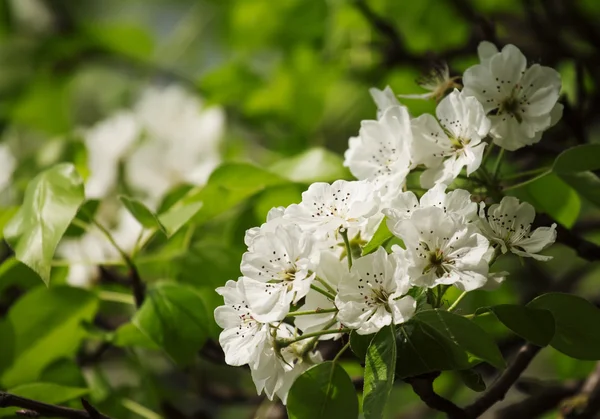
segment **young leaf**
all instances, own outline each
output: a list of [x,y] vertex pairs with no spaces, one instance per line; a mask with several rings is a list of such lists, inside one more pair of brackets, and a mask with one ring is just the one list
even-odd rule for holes
[[145,335],[160,347],[176,362],[182,364],[187,364],[193,360],[197,351],[201,348],[207,337],[210,319],[206,310],[202,299],[193,288],[172,282],[159,282],[149,289],[143,305],[133,318],[132,322]]
[[161,224],[166,230],[168,238],[169,237],[173,236],[177,231],[199,212],[203,205],[203,202],[197,202],[181,205],[175,205],[166,212],[158,217]]
[[362,257],[373,252],[381,246],[385,246],[386,243],[394,236],[389,230],[387,226],[387,218],[385,217],[380,223],[376,231],[370,241],[363,247],[362,252]]
[[575,173],[587,171],[591,171],[600,169],[600,144],[586,144],[570,148],[562,152],[555,160],[552,170],[557,173]]
[[358,401],[354,387],[350,378],[344,369],[336,363],[328,361],[312,367],[299,376],[290,389],[287,400],[287,410],[289,419],[354,419],[358,417]]
[[436,309],[422,311],[415,316],[418,320],[427,324],[435,329],[439,333],[463,348],[468,352],[476,357],[489,363],[499,369],[505,368],[505,362],[499,349],[493,338],[477,325],[464,317],[445,311]]
[[156,214],[155,214],[142,203],[140,201],[124,196],[119,196],[119,198],[123,204],[127,209],[140,223],[143,227],[151,229],[155,228],[162,231],[166,236],[167,232],[165,228],[159,220]]
[[382,419],[394,382],[396,358],[396,348],[395,331],[392,324],[383,328],[376,334],[368,348],[365,363],[363,409],[365,419]]
[[570,186],[556,174],[550,173],[533,182],[528,184],[525,188],[529,195],[529,200],[537,209],[546,213],[563,225],[568,228],[572,227],[576,221],[580,213],[581,201],[576,190]]
[[16,214],[6,225],[4,229],[4,235],[6,240],[15,252],[15,257],[33,269],[48,286],[50,278],[51,262],[56,248],[67,228],[75,216],[79,207],[84,199],[83,181],[72,164],[65,163],[57,165],[40,173],[29,184],[26,190],[23,204]]
[[565,173],[560,174],[560,178],[574,189],[583,197],[596,206],[600,206],[600,179],[597,175],[590,171],[582,171],[584,172],[572,173],[567,174]]
[[527,307],[551,311],[555,321],[556,331],[550,345],[559,351],[574,358],[585,360],[600,360],[600,335],[597,328],[600,323],[600,310],[585,299],[574,295],[559,293],[549,293],[540,296],[528,303]]
[[547,346],[553,338],[555,333],[555,328],[554,319],[551,313],[547,310],[541,310],[519,305],[502,304],[494,306],[481,308],[477,310],[477,314],[488,312],[493,313],[499,321],[516,334],[525,339],[539,346]]

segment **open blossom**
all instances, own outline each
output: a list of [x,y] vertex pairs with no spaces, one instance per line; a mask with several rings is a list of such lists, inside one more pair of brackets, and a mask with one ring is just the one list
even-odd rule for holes
[[478,169],[481,163],[485,144],[482,140],[487,134],[490,128],[490,120],[486,117],[483,107],[474,97],[469,97],[455,89],[455,90],[442,100],[436,108],[436,114],[438,121],[430,114],[424,114],[413,120],[412,126],[414,138],[413,143],[413,164],[424,164],[427,168],[421,176],[421,185],[425,188],[429,188],[436,184],[442,183],[450,184],[460,173],[465,166],[468,176]]
[[543,131],[554,125],[562,115],[562,105],[557,103],[561,86],[560,74],[554,69],[537,64],[527,67],[526,58],[515,45],[507,45],[499,52],[492,43],[483,42],[478,49],[481,63],[466,70],[463,77],[464,88],[463,92],[467,95],[476,97],[483,106],[491,121],[491,128],[490,132],[495,144],[512,151],[539,141]]
[[301,232],[297,226],[292,224],[284,226],[279,226],[272,232],[267,231],[258,235],[252,242],[252,249],[243,255],[241,267],[245,292],[248,299],[248,303],[256,319],[262,322],[271,322],[281,320],[288,314],[291,303],[296,303],[307,294],[314,277],[314,261],[312,257],[313,250],[312,246],[313,242],[312,237],[309,233]]
[[354,176],[361,180],[367,180],[385,183],[391,182],[401,188],[409,171],[410,162],[410,149],[412,141],[412,136],[410,118],[406,107],[400,106],[387,107],[379,121],[370,120],[362,122],[358,137],[351,138],[349,142],[349,149],[346,151],[344,165],[348,167]]
[[387,217],[387,224],[391,231],[397,228],[397,224],[406,219],[410,219],[414,211],[421,208],[434,207],[440,208],[446,213],[466,223],[477,220],[477,204],[471,201],[471,195],[467,190],[458,189],[445,193],[446,185],[440,184],[430,189],[423,195],[419,201],[414,193],[410,191],[399,193],[391,202],[390,207],[381,210]]
[[540,260],[548,260],[552,257],[536,254],[554,243],[556,236],[555,223],[550,227],[540,227],[532,231],[532,223],[535,217],[535,210],[532,205],[526,202],[520,203],[516,197],[504,197],[500,203],[491,205],[488,210],[486,218],[483,202],[480,208],[480,215],[481,221],[480,226],[483,233],[491,242],[499,244],[503,254],[509,251],[520,256],[530,257]]
[[219,337],[219,342],[224,351],[226,364],[237,366],[256,363],[269,337],[269,326],[255,320],[249,308],[248,301],[244,293],[243,282],[229,280],[224,287],[217,288],[217,292],[224,297],[224,305],[216,308],[214,314],[216,322],[223,330]]
[[297,377],[312,366],[323,361],[321,354],[317,352],[308,352],[302,356],[298,355],[304,352],[304,344],[301,342],[294,343],[281,349],[275,349],[273,340],[278,339],[295,337],[294,330],[290,325],[283,323],[272,329],[276,336],[270,336],[262,350],[258,355],[256,362],[251,368],[251,374],[257,390],[257,394],[265,393],[270,400],[273,400],[276,394],[284,405],[286,404],[288,392]]
[[390,324],[400,324],[411,318],[416,309],[416,301],[410,296],[403,295],[408,292],[410,285],[406,272],[406,263],[401,256],[395,254],[389,255],[381,246],[377,251],[354,261],[350,275],[339,283],[336,299],[336,305],[339,309],[338,318],[346,326],[357,330],[358,334],[371,334]]
[[259,227],[253,227],[247,230],[245,234],[244,241],[247,247],[251,249],[253,240],[262,232],[274,232],[277,226],[281,225],[286,221],[282,218],[286,207],[274,207],[267,213],[266,222]]
[[[325,290],[331,289],[336,290],[340,281],[344,281],[348,278],[349,274],[348,266],[345,260],[341,260],[334,254],[330,252],[325,252],[321,254],[316,273],[318,280],[315,284]],[[335,318],[336,313],[323,313],[321,314],[315,314],[299,316],[295,317],[294,323],[298,329],[305,333],[309,333],[321,330]],[[312,288],[306,296],[304,305],[297,310],[302,311],[317,311],[321,309],[331,309],[335,308],[334,302],[322,294]],[[318,339],[335,339],[339,337],[339,334],[327,334],[322,336]],[[339,321],[328,328],[334,329],[340,327]],[[323,283],[327,284],[325,287]]]
[[286,209],[284,217],[296,223],[305,230],[315,232],[320,238],[340,228],[359,228],[367,223],[369,217],[379,212],[379,197],[372,183],[365,181],[349,181],[339,180],[331,184],[319,182],[312,184],[302,195],[302,202],[298,204],[292,204]]
[[390,86],[386,86],[384,90],[382,90],[375,88],[370,88],[369,91],[374,101],[377,106],[377,117],[379,120],[384,113],[388,108],[401,105],[397,98]]
[[479,231],[477,227],[471,223],[466,224],[461,220],[444,213],[443,209],[436,207],[430,207],[415,210],[410,219],[404,220],[395,225],[392,232],[404,241],[406,250],[397,247],[393,250],[405,254],[409,264],[408,273],[413,284],[417,286],[434,287],[438,285],[453,285],[464,291],[470,291],[484,286],[487,282],[488,268],[488,261],[484,258],[488,252],[489,242]]

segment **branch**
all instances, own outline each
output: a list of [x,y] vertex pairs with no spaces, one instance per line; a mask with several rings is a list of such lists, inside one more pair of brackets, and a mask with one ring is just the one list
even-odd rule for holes
[[530,418],[539,417],[545,413],[556,408],[562,400],[575,394],[581,386],[581,382],[568,382],[562,385],[553,385],[540,389],[532,394],[527,398],[521,401],[501,409],[496,413],[497,419]]
[[433,381],[439,376],[439,372],[437,372],[404,379],[404,381],[411,385],[413,390],[429,408],[446,413],[449,419],[468,419],[469,417],[466,411],[462,409],[449,400],[435,393],[433,386]]
[[562,402],[560,411],[565,417],[581,419],[591,419],[595,417],[600,409],[600,362],[599,362],[589,376],[581,388],[580,392],[572,397]]
[[[564,244],[574,249],[578,255],[578,256],[591,262],[600,261],[600,246],[593,243],[582,238],[568,229],[557,223],[556,232],[557,230],[557,242]],[[537,217],[536,224],[541,224],[546,225],[555,222],[557,222],[550,217],[540,213]]]
[[61,418],[72,419],[110,419],[109,417],[101,414],[86,401],[81,400],[86,410],[80,410],[59,406],[49,404],[25,398],[12,394],[4,392],[0,392],[0,408],[15,407],[24,409],[28,412],[35,412],[36,417]]
[[528,343],[522,346],[513,362],[504,372],[494,384],[476,401],[465,409],[469,417],[474,418],[478,417],[490,408],[494,404],[504,399],[507,392],[518,379],[539,351],[542,348]]

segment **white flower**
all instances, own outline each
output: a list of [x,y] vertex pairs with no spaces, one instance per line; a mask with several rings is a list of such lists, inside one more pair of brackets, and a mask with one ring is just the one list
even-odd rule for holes
[[310,352],[301,357],[297,354],[304,352],[304,348],[302,342],[298,342],[281,349],[278,354],[272,342],[273,339],[289,338],[294,337],[294,333],[293,328],[289,325],[282,323],[275,329],[276,335],[270,338],[271,343],[263,346],[263,350],[259,354],[256,364],[252,365],[251,372],[252,377],[259,395],[264,391],[269,399],[273,401],[275,394],[279,397],[283,404],[286,404],[288,392],[296,378],[305,371],[312,366],[323,361],[319,352]]
[[254,238],[258,236],[262,232],[273,232],[277,226],[281,225],[286,221],[282,218],[286,207],[273,207],[268,213],[266,219],[266,223],[264,223],[259,227],[253,227],[247,230],[244,238],[244,242],[249,249],[251,249]]
[[224,127],[224,111],[216,106],[204,110],[200,100],[177,85],[161,89],[151,88],[146,90],[137,104],[135,110],[136,115],[144,129],[146,135],[142,143],[136,148],[127,161],[125,174],[128,184],[146,195],[148,204],[155,204],[172,187],[182,183],[197,185],[203,185],[212,171],[220,162],[219,147]]
[[357,259],[353,264],[350,275],[339,283],[336,304],[339,310],[338,319],[346,326],[357,330],[358,334],[371,334],[390,324],[398,324],[407,321],[414,313],[416,309],[416,301],[410,296],[403,296],[409,290],[410,285],[406,272],[406,263],[400,256],[395,254],[389,255],[381,246],[376,252]]
[[474,97],[468,97],[456,89],[440,102],[436,109],[436,115],[439,122],[430,114],[424,114],[413,120],[413,164],[425,164],[428,168],[421,176],[421,186],[428,189],[435,184],[443,183],[450,184],[460,173],[465,165],[468,176],[480,167],[485,144],[481,141],[487,134],[490,128],[490,121],[485,115],[483,107]]
[[387,224],[391,232],[397,229],[397,224],[406,219],[410,219],[414,210],[421,208],[436,207],[441,208],[444,212],[466,223],[477,220],[477,204],[471,201],[471,195],[467,190],[458,189],[445,193],[446,185],[440,184],[430,189],[421,197],[420,202],[413,192],[409,191],[398,194],[392,201],[389,208],[381,210],[387,217]]
[[[326,290],[328,289],[321,284],[324,282],[332,289],[337,289],[339,282],[347,279],[349,275],[348,266],[345,260],[341,261],[334,253],[326,252],[321,254],[316,273],[319,280],[315,285]],[[315,314],[298,316],[294,318],[294,322],[297,328],[304,333],[309,333],[321,330],[336,317],[336,313],[324,313],[322,314]],[[311,289],[306,296],[304,305],[297,310],[302,311],[313,311],[321,309],[330,309],[335,308],[334,302],[329,299],[317,291]],[[327,334],[319,337],[323,340],[340,338],[340,334]],[[339,322],[329,327],[333,329],[340,327]]]
[[417,84],[430,92],[422,94],[408,94],[398,95],[399,97],[417,99],[434,99],[438,101],[445,96],[446,91],[461,86],[455,81],[461,77],[450,77],[449,69],[447,63],[443,62],[434,66],[429,73],[417,79]]
[[85,185],[86,198],[97,199],[104,198],[116,187],[119,163],[140,135],[140,128],[134,115],[127,111],[120,111],[108,119],[101,122],[83,132],[84,142],[87,150],[88,168],[90,173]]
[[256,364],[269,338],[269,325],[258,322],[252,316],[244,290],[243,283],[229,280],[224,287],[215,290],[224,297],[224,305],[216,308],[214,312],[216,323],[224,330],[220,333],[219,342],[225,354],[225,360],[227,364],[237,366],[248,364],[252,365]]
[[489,243],[487,239],[479,233],[478,227],[471,223],[465,223],[457,217],[453,217],[445,213],[440,207],[429,207],[415,210],[410,219],[403,220],[396,224],[392,232],[403,240],[406,247],[405,251],[395,246],[394,251],[405,253],[409,264],[408,273],[413,284],[419,286],[434,287],[441,284],[453,285],[464,291],[470,291],[482,287],[487,282],[488,264],[484,257],[488,251]]
[[379,209],[379,197],[372,183],[365,181],[349,181],[339,180],[331,184],[318,182],[311,185],[302,195],[302,202],[298,204],[292,204],[286,209],[284,217],[300,225],[303,229],[315,232],[317,236],[322,237],[340,228],[359,228],[367,223],[369,217],[377,213]]
[[309,233],[301,232],[297,226],[291,224],[277,227],[274,232],[262,232],[252,240],[252,249],[243,255],[241,266],[245,291],[250,307],[256,319],[262,322],[272,322],[282,320],[288,314],[291,303],[296,303],[307,294],[314,277],[313,269],[315,264],[311,258],[313,240]]
[[544,261],[552,257],[536,254],[553,244],[556,238],[555,223],[550,227],[540,227],[531,232],[531,226],[535,216],[535,210],[532,205],[526,202],[519,203],[518,199],[514,197],[504,197],[500,203],[491,205],[488,210],[486,219],[483,202],[480,208],[480,215],[481,221],[480,226],[483,233],[491,241],[500,245],[503,254],[509,251],[520,256],[530,257]]
[[515,45],[507,45],[499,52],[491,43],[484,43],[477,49],[480,55],[481,63],[466,70],[463,77],[464,88],[463,92],[467,95],[476,97],[483,106],[490,119],[492,124],[490,133],[494,139],[495,144],[512,151],[537,142],[541,139],[542,132],[556,123],[562,115],[562,105],[557,103],[561,86],[560,74],[551,68],[535,64],[527,68],[526,58]]
[[412,141],[412,136],[410,119],[407,109],[401,106],[388,107],[378,121],[368,120],[362,122],[358,137],[351,138],[349,142],[349,149],[346,151],[344,165],[348,167],[353,175],[360,180],[367,180],[385,183],[392,182],[399,190],[404,183],[410,164],[410,149]]
[[377,106],[377,118],[379,119],[388,108],[401,105],[392,89],[387,85],[384,90],[382,90],[375,88],[370,88],[369,91],[374,101]]

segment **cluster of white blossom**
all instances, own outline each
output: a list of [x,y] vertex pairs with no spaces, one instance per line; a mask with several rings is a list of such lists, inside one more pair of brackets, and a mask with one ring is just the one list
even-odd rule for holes
[[[177,84],[162,88],[152,87],[145,90],[132,109],[122,110],[81,133],[87,151],[89,175],[85,184],[86,198],[103,200],[96,218],[109,227],[112,236],[119,247],[127,252],[132,251],[143,233],[143,228],[135,218],[116,201],[121,167],[125,184],[132,195],[150,207],[156,208],[166,193],[174,187],[183,184],[202,186],[221,159],[219,149],[223,135],[225,118],[223,110],[218,107],[203,108],[202,102]],[[65,239],[58,248],[58,254],[70,262],[68,281],[73,286],[88,286],[98,275],[98,263],[119,260],[119,253],[97,228],[93,228],[78,239]]]
[[[308,367],[322,360],[315,347],[319,339],[335,339],[352,329],[363,335],[375,333],[383,327],[407,322],[417,311],[416,291],[453,286],[464,292],[480,289],[494,289],[504,278],[505,273],[490,272],[490,266],[500,254],[508,252],[541,260],[549,258],[537,254],[555,241],[555,226],[532,229],[535,212],[530,204],[509,196],[485,210],[485,205],[474,202],[469,191],[449,187],[464,169],[467,177],[481,166],[484,149],[492,142],[511,151],[540,140],[541,132],[553,124],[561,108],[557,103],[561,80],[554,70],[536,65],[526,68],[525,58],[515,46],[508,45],[500,53],[488,42],[479,47],[481,63],[465,71],[463,91],[445,68],[436,84],[430,81],[431,97],[439,99],[435,116],[426,114],[413,119],[389,88],[370,91],[378,107],[378,119],[362,122],[358,136],[350,139],[344,162],[358,180],[311,184],[299,204],[271,209],[266,223],[247,232],[245,240],[248,250],[242,257],[240,278],[217,290],[226,303],[215,310],[216,321],[224,329],[219,338],[228,364],[235,365],[249,364],[259,394],[263,390],[271,400],[276,394],[284,403],[293,380]],[[363,247],[375,234],[383,221],[400,244],[387,249],[381,246],[363,256]],[[421,186],[427,190],[420,198],[406,189],[407,174],[416,169],[421,171]]]

